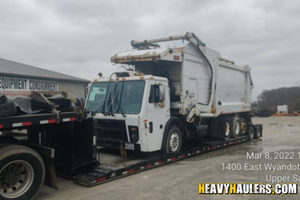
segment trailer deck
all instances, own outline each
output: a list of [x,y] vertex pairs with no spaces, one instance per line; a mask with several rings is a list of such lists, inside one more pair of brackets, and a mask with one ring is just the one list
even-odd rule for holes
[[100,154],[100,165],[93,169],[89,169],[82,173],[76,176],[74,176],[73,181],[78,184],[89,187],[97,185],[116,179],[123,177],[146,170],[181,160],[220,149],[245,142],[249,140],[248,136],[244,136],[226,141],[215,140],[213,141],[206,141],[202,143],[199,147],[195,147],[195,144],[189,144],[190,149],[185,148],[180,152],[176,154],[172,155],[162,155],[157,152],[151,153],[135,154],[133,153],[129,155],[126,161],[119,155],[118,155],[117,151],[104,149],[99,149],[97,154]]

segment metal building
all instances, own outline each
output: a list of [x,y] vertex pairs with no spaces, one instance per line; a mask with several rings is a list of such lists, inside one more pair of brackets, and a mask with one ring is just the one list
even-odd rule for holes
[[7,60],[0,58],[0,90],[32,90],[39,91],[37,90],[54,91],[65,91],[78,97],[86,97],[86,88],[91,81],[64,74],[32,66],[12,61]]

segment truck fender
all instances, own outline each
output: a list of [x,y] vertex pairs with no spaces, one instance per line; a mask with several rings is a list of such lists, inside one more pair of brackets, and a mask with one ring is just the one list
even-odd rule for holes
[[185,125],[184,124],[180,118],[173,116],[167,121],[169,122],[167,122],[164,130],[163,137],[161,146],[161,150],[164,150],[165,149],[165,145],[167,137],[167,134],[169,129],[171,125],[176,125],[179,129],[180,127],[181,133],[182,131],[182,136],[184,136]]

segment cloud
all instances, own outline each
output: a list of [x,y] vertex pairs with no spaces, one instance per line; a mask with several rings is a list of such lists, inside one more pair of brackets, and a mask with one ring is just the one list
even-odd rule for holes
[[[253,100],[264,89],[269,89],[287,86],[294,86],[300,81],[297,76],[300,72],[299,64],[300,42],[299,34],[300,30],[299,14],[300,1],[292,0],[287,3],[282,1],[266,0],[262,1],[256,0],[243,1],[233,0],[221,1],[195,0],[185,1],[181,0],[163,1],[154,0],[141,2],[137,0],[125,1],[110,0],[112,1],[94,0],[87,1],[61,0],[44,1],[32,0],[23,1],[19,0],[3,0],[0,4],[0,57],[6,59],[56,71],[91,80],[95,78],[100,70],[106,76],[119,68],[110,63],[110,57],[119,52],[133,49],[130,44],[131,40],[140,40],[164,37],[172,35],[183,34],[188,31],[193,32],[210,48],[220,52],[223,57],[234,61],[239,65],[248,64],[252,69],[252,76],[255,86],[253,93]],[[180,42],[171,44],[180,45]]]

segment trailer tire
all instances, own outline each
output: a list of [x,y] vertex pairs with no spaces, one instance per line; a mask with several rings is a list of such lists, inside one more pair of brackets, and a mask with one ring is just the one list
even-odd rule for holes
[[231,121],[229,117],[224,117],[220,119],[220,122],[218,128],[218,138],[224,140],[229,140],[232,134],[231,133]]
[[253,126],[250,126],[248,133],[248,137],[249,141],[252,141],[254,137],[254,133],[255,133]]
[[231,128],[232,126],[232,130],[231,133],[232,131],[232,136],[235,138],[239,137],[241,133],[241,122],[239,118],[237,117],[233,117],[232,119],[232,123]]
[[167,154],[174,154],[179,152],[181,148],[182,144],[182,134],[180,129],[176,126],[171,126],[168,131],[168,133],[165,145],[165,149],[164,153]]
[[254,139],[259,139],[261,136],[261,130],[260,126],[257,126],[255,131],[254,134]]
[[0,145],[0,195],[1,199],[6,200],[30,200],[34,198],[37,194],[41,187],[44,182],[45,176],[45,168],[43,160],[37,152],[27,147],[18,145],[5,145]]

